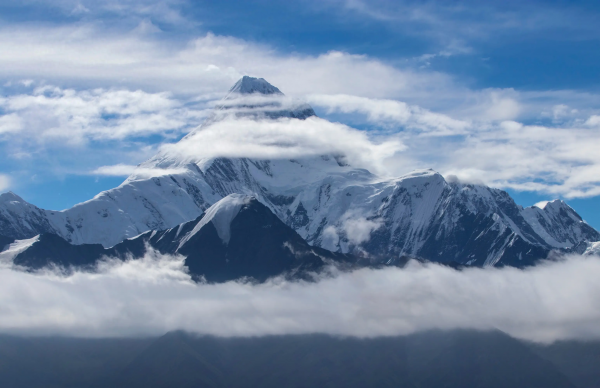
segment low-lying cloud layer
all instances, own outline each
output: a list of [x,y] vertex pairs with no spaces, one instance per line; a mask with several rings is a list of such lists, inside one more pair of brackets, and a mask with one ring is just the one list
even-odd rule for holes
[[52,272],[32,274],[4,267],[0,271],[0,332],[34,335],[105,336],[158,335],[170,330],[182,329],[197,333],[224,336],[248,336],[311,333],[324,333],[364,337],[399,335],[435,328],[444,329],[463,328],[484,329],[497,328],[515,337],[544,342],[562,339],[600,339],[600,259],[596,257],[573,257],[565,261],[548,263],[524,270],[512,268],[455,270],[440,265],[411,263],[405,268],[363,269],[348,273],[333,272],[333,276],[324,276],[317,282],[289,282],[278,279],[260,285],[232,282],[214,285],[193,283],[185,272],[182,258],[149,253],[143,260],[124,262],[107,262],[101,265],[98,273],[76,272],[68,276]]

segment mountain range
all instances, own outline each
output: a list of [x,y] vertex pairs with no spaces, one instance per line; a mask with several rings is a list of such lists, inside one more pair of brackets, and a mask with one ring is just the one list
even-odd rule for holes
[[[139,257],[147,245],[166,253],[184,255],[193,274],[218,281],[247,276],[262,278],[287,271],[320,268],[328,262],[374,265],[398,263],[410,258],[469,266],[529,266],[553,253],[582,253],[600,239],[600,235],[562,200],[525,208],[520,206],[504,191],[443,176],[432,170],[417,170],[396,178],[380,177],[365,169],[351,166],[343,154],[328,154],[290,158],[208,157],[183,155],[164,149],[144,163],[118,187],[101,193],[92,199],[62,211],[40,209],[11,192],[0,195],[0,243],[5,247],[0,257],[33,268],[52,263],[63,265],[89,265],[106,255]],[[185,146],[210,126],[225,122],[235,125],[242,119],[280,123],[298,120],[316,124],[320,120],[309,105],[288,98],[262,78],[242,77],[216,107],[205,123],[184,137],[178,144]],[[146,171],[159,172],[150,177]],[[253,266],[262,270],[253,272]]]

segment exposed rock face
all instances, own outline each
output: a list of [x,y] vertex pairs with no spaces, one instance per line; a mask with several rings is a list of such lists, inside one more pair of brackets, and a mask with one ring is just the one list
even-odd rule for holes
[[93,266],[100,260],[107,257],[124,259],[141,258],[150,247],[164,254],[185,256],[185,264],[194,279],[212,282],[222,282],[243,278],[250,278],[260,281],[276,276],[285,275],[296,279],[310,278],[311,274],[319,271],[329,264],[348,266],[357,264],[356,258],[310,246],[292,229],[286,225],[265,206],[252,197],[232,193],[209,208],[202,216],[173,228],[161,231],[149,231],[139,236],[124,241],[107,250],[98,244],[73,245],[56,235],[48,233],[12,244],[10,250],[0,253],[2,261],[12,260],[15,265],[31,269],[37,269],[52,265],[64,267],[88,267],[93,270]]

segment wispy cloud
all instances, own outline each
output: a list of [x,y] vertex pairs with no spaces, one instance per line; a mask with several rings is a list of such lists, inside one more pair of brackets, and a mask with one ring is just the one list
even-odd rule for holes
[[[343,0],[330,0],[329,3],[347,11],[382,22],[394,23],[396,27],[404,30],[404,32],[416,35],[425,35],[435,38],[441,43],[451,46],[452,42],[460,41],[473,42],[485,40],[504,35],[559,31],[563,32],[563,38],[581,39],[583,37],[598,39],[598,29],[593,22],[596,13],[576,4],[569,7],[543,2],[535,2],[502,4],[491,2],[480,2],[473,0],[464,0],[444,3],[403,0],[392,2],[385,1]],[[569,35],[564,35],[567,30]]]
[[153,20],[157,22],[171,24],[186,24],[190,21],[182,14],[181,9],[188,2],[184,0],[106,0],[101,2],[89,0],[24,0],[17,6],[24,7],[30,6],[37,7],[43,6],[54,10],[60,12],[64,15],[72,18],[93,19],[105,17],[109,16],[136,21],[148,19]]
[[405,126],[420,131],[435,135],[449,135],[464,134],[470,123],[465,121],[457,120],[443,114],[435,113],[417,106],[412,106],[402,101],[386,99],[374,99],[363,97],[347,95],[308,95],[307,100],[316,106],[325,107],[329,113],[359,113],[367,116],[368,120],[372,123],[382,126],[390,123],[396,126]]
[[600,338],[600,287],[597,280],[600,275],[600,260],[596,257],[575,257],[559,262],[551,262],[524,270],[512,268],[455,270],[440,265],[411,263],[406,268],[366,269],[323,277],[317,282],[289,282],[278,279],[260,285],[232,282],[214,285],[193,283],[183,267],[183,257],[164,256],[151,251],[144,259],[126,262],[110,261],[101,265],[98,273],[76,272],[68,276],[55,272],[35,273],[20,272],[5,267],[0,270],[0,300],[4,308],[0,320],[0,332],[7,333],[103,337],[157,334],[179,329],[197,333],[224,336],[244,336],[313,333],[370,337],[409,334],[420,330],[461,328],[484,329],[499,329],[513,336],[533,341],[550,342],[555,340]]
[[187,107],[167,93],[149,93],[142,91],[93,89],[80,91],[47,85],[37,87],[27,94],[18,94],[0,98],[0,107],[6,113],[0,117],[0,135],[7,136],[14,135],[20,138],[27,137],[39,142],[46,140],[56,140],[73,144],[78,144],[91,140],[122,139],[130,137],[142,137],[156,134],[163,135],[174,132],[185,131],[199,123],[204,116],[204,112]]
[[185,169],[169,168],[171,169],[151,168],[147,168],[123,164],[115,164],[117,165],[102,166],[90,172],[92,175],[115,176],[129,176],[133,174],[138,177],[143,178],[147,178],[168,175],[179,174],[185,172]]

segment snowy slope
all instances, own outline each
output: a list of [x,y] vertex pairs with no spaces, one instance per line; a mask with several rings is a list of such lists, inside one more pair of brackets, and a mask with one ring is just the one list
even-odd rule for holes
[[[335,251],[358,254],[378,260],[392,260],[407,256],[417,256],[436,261],[467,263],[475,265],[525,265],[545,256],[552,249],[569,249],[586,241],[600,241],[600,234],[588,225],[569,207],[561,201],[550,202],[544,207],[521,208],[503,191],[483,186],[449,182],[433,170],[419,170],[394,179],[382,179],[365,170],[348,166],[339,156],[327,155],[294,159],[257,160],[246,158],[183,159],[177,155],[161,152],[139,166],[148,169],[169,169],[178,173],[149,178],[134,173],[119,187],[99,194],[93,199],[61,212],[40,210],[11,194],[4,194],[0,203],[0,233],[10,237],[25,238],[44,232],[54,232],[74,244],[101,243],[107,248],[149,230],[167,229],[196,218],[221,199],[231,194],[253,196],[311,244]],[[240,115],[311,120],[312,108],[284,100],[280,91],[262,79],[244,77],[234,87],[199,131],[218,120]],[[180,141],[186,142],[193,133]]]
[[48,217],[47,212],[28,203],[12,192],[0,194],[0,234],[9,237],[24,239],[29,238],[42,233],[51,232],[57,232]]
[[14,258],[29,248],[39,240],[39,234],[29,239],[17,240],[5,247],[0,248],[0,265],[8,266],[12,265]]
[[188,234],[180,240],[180,246],[184,245],[205,226],[209,223],[212,223],[219,237],[224,244],[228,244],[230,240],[231,234],[230,227],[233,220],[237,215],[242,207],[243,206],[249,204],[252,197],[239,194],[230,194],[213,205],[206,211],[204,216]]
[[58,235],[46,233],[27,240],[18,240],[9,245],[0,254],[0,264],[7,266],[13,265],[32,270],[53,266],[68,268],[76,267],[93,270],[95,264],[107,257],[126,259],[144,257],[149,246],[164,254],[177,254],[185,257],[185,264],[192,276],[199,281],[220,282],[250,277],[262,281],[274,276],[284,275],[294,279],[311,278],[310,274],[321,270],[330,264],[336,263],[344,268],[360,264],[358,259],[352,256],[334,253],[310,245],[255,198],[238,194],[231,194],[214,204],[201,217],[166,230],[149,231],[131,239],[127,239],[111,248],[104,248],[98,244],[88,244],[72,245]]
[[594,238],[597,234],[573,209],[561,200],[546,202],[543,206],[538,205],[524,209],[522,214],[537,233],[545,240],[545,242],[555,248],[566,247],[570,248],[582,241],[589,241]]

